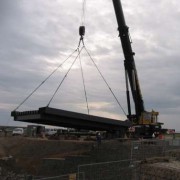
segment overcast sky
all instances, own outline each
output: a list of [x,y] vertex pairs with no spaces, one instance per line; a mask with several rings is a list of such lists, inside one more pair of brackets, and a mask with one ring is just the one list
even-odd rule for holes
[[[0,125],[12,125],[16,124],[10,116],[10,112],[16,108],[43,80],[76,49],[78,44],[79,38],[78,29],[81,24],[82,4],[82,0],[33,0],[29,1],[25,0],[0,0],[0,21],[1,25],[0,30]],[[153,109],[160,112],[159,121],[165,123],[164,128],[174,128],[179,131],[180,127],[180,50],[180,0],[122,0],[122,3],[127,24],[130,28],[133,50],[136,54],[135,59],[142,92],[146,110],[150,111]],[[112,2],[111,0],[87,0],[86,6],[85,19],[86,32],[84,41],[85,45],[126,112],[127,114],[127,108],[125,86],[122,47],[118,36],[116,20]],[[124,120],[126,118],[111,94],[85,51],[83,50],[81,56],[88,101],[91,115],[97,115]],[[79,61],[77,61],[49,106],[53,107],[83,113],[87,113],[86,105]],[[17,110],[25,110],[35,109],[46,106],[54,92],[69,68],[76,55],[76,54],[66,63],[26,102]]]

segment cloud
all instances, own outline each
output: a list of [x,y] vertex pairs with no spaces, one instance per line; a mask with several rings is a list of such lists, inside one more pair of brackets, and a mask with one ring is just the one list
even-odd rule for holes
[[[82,1],[79,0],[75,1],[71,0],[65,1],[55,0],[57,1],[43,0],[35,1],[1,0],[0,5],[0,18],[1,22],[0,35],[0,102],[1,124],[6,123],[11,111],[26,97],[61,63],[76,49],[79,39],[78,28],[81,23],[81,15]],[[130,32],[133,43],[132,46],[135,53],[135,60],[146,109],[151,111],[151,108],[160,112],[160,121],[164,122],[166,127],[180,127],[179,118],[180,107],[179,100],[180,96],[179,92],[180,60],[179,48],[180,10],[180,2],[177,0],[167,1],[169,0],[140,0],[122,1],[123,7],[127,24],[130,28]],[[91,1],[87,1],[85,19],[86,33],[84,41],[86,46],[111,88],[115,93],[127,113],[123,60],[124,60],[120,41],[118,36],[116,19],[112,2],[107,0]],[[98,115],[103,114],[110,117],[124,118],[123,112],[119,108],[85,51],[83,50],[81,57],[83,66],[86,89],[88,98],[92,113]],[[84,92],[83,87],[79,61],[77,61],[60,88],[52,102],[52,106],[64,109],[86,113]],[[56,88],[57,88],[75,57],[70,60],[51,77],[21,108],[24,109],[34,109],[47,104]],[[10,123],[13,123],[12,118]]]

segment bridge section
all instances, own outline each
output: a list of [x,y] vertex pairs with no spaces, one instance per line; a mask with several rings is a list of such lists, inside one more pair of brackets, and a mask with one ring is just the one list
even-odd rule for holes
[[89,130],[93,130],[118,131],[123,131],[130,127],[131,123],[128,121],[124,121],[112,119],[108,118],[89,115],[58,109],[47,107],[42,107],[37,110],[29,111],[23,111],[21,112],[17,111],[13,111],[11,112],[11,116],[13,116],[15,121],[20,121],[29,123],[33,123],[40,124],[57,126],[73,128]]

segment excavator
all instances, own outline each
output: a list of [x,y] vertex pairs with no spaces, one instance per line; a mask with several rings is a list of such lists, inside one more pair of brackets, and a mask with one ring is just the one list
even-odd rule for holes
[[[147,138],[151,138],[155,135],[158,135],[162,130],[161,126],[163,123],[158,122],[158,118],[159,112],[157,112],[153,110],[149,112],[145,110],[144,103],[141,91],[136,67],[135,63],[134,58],[135,53],[133,52],[131,44],[131,40],[129,32],[129,28],[126,24],[122,7],[121,1],[119,0],[112,0],[116,16],[117,21],[120,40],[121,40],[122,48],[125,60],[124,61],[125,74],[126,86],[126,90],[127,102],[128,112],[127,119],[132,122],[132,127],[130,127],[131,131],[132,131],[134,136],[137,137]],[[130,97],[130,91],[131,89],[132,98],[134,102],[135,112],[133,115],[132,112]]]

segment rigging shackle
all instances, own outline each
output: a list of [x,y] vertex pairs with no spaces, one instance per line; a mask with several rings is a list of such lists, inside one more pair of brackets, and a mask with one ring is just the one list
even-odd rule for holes
[[85,34],[85,26],[80,26],[79,29],[79,34],[82,38]]

